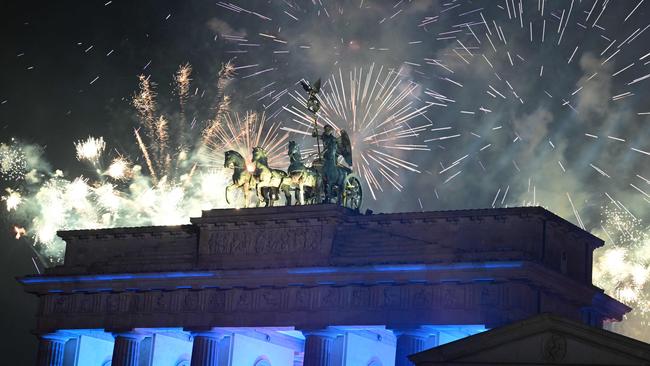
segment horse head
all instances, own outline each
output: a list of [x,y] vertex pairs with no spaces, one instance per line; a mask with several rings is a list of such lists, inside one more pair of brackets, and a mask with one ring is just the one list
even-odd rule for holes
[[231,150],[225,152],[224,157],[225,155],[224,164],[224,168],[244,168],[244,159],[241,154],[240,155],[237,151]]
[[262,162],[262,163],[266,162],[267,158],[267,154],[265,150],[261,147],[254,147],[252,151],[252,161],[255,162]]
[[291,140],[288,144],[288,155],[291,156],[298,155],[296,156],[300,157],[300,150],[299,146],[295,141]]

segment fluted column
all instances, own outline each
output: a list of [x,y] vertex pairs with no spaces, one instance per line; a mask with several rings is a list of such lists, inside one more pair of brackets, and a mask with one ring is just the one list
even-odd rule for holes
[[408,360],[408,356],[425,350],[427,334],[414,330],[415,331],[394,331],[396,338],[396,355],[395,366],[413,366],[414,364]]
[[68,337],[63,337],[56,334],[50,334],[46,335],[39,336],[39,342],[37,358],[37,366],[62,366],[63,362],[65,346]]
[[124,333],[119,333],[115,334],[115,339],[112,360],[112,366],[139,366],[140,344],[145,335],[134,332],[126,332]]
[[225,334],[217,332],[209,331],[207,332],[193,332],[193,342],[191,360],[191,366],[216,366],[218,362],[218,350],[219,342]]
[[330,366],[332,361],[332,354],[335,337],[335,334],[323,331],[303,331],[303,335],[305,336],[305,345],[303,366]]

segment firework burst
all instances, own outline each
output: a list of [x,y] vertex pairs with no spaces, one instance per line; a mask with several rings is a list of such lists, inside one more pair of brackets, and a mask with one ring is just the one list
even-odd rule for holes
[[80,140],[74,144],[75,147],[77,160],[82,161],[88,161],[94,165],[98,163],[100,158],[104,152],[106,148],[106,144],[102,136],[97,138],[89,136],[86,140]]
[[24,151],[14,138],[10,144],[0,143],[0,175],[4,180],[13,181],[22,180],[27,172],[27,163]]
[[252,148],[261,147],[268,153],[268,161],[271,166],[283,167],[288,166],[288,157],[285,150],[285,146],[290,134],[284,130],[280,122],[271,122],[267,120],[265,113],[259,114],[255,112],[249,111],[242,115],[230,113],[223,116],[220,123],[216,123],[205,131],[204,138],[209,148],[209,156],[216,166],[223,165],[223,152],[230,150],[234,150],[240,153],[249,164],[252,159]]
[[226,186],[228,173],[223,171],[223,160],[217,163],[224,149],[236,149],[248,156],[253,146],[262,146],[270,152],[272,162],[282,164],[286,155],[281,153],[289,133],[279,130],[279,123],[269,122],[264,113],[247,112],[243,115],[229,114],[230,100],[225,91],[234,74],[234,66],[229,61],[223,65],[218,75],[216,98],[209,105],[210,117],[207,122],[199,122],[202,127],[198,133],[185,124],[186,107],[193,99],[189,93],[191,69],[189,64],[181,66],[175,77],[181,112],[177,118],[161,114],[157,111],[155,85],[148,77],[139,76],[139,90],[132,100],[139,117],[139,126],[134,128],[135,144],[142,157],[134,159],[120,152],[115,156],[109,156],[108,144],[103,137],[89,137],[74,143],[77,160],[94,166],[90,176],[68,177],[58,169],[52,173],[36,152],[40,149],[30,148],[34,156],[27,156],[18,144],[0,146],[3,172],[17,178],[29,171],[32,179],[25,181],[19,189],[7,189],[1,199],[16,221],[23,221],[16,233],[18,238],[29,237],[46,265],[60,263],[65,245],[56,234],[58,230],[150,225],[167,225],[188,222],[189,217],[200,215],[201,210],[226,206],[223,190],[214,188]]
[[20,193],[9,188],[6,188],[7,195],[0,197],[1,201],[5,201],[7,211],[9,211],[16,210],[19,205],[20,205],[22,201],[22,197]]
[[118,180],[126,180],[131,175],[129,164],[127,160],[123,157],[117,157],[112,161],[107,170],[105,174],[113,179]]
[[[623,302],[633,307],[633,311],[626,316],[631,322],[645,326],[650,325],[650,235],[647,228],[639,219],[634,217],[619,205],[613,203],[603,208],[604,214],[599,233],[608,240],[608,245],[595,251],[595,256],[593,274],[594,284],[605,289],[608,293]],[[648,334],[636,334],[638,327],[627,327],[625,321],[619,330],[637,337],[645,338]]]
[[[329,77],[321,89],[320,96],[322,107],[317,115],[317,126],[331,125],[336,130],[347,130],[352,143],[353,161],[375,200],[378,192],[384,191],[383,182],[387,182],[399,192],[404,188],[400,171],[419,173],[418,165],[399,154],[400,152],[431,151],[421,136],[433,125],[424,112],[433,104],[424,102],[419,98],[423,91],[420,85],[406,78],[403,74],[405,70],[384,69],[373,64],[368,69],[357,68],[345,73],[340,69],[338,73]],[[290,95],[298,105],[286,109],[293,116],[292,121],[297,124],[297,128],[283,127],[284,130],[304,135],[311,136],[313,128],[313,118],[306,109],[306,98],[297,90]],[[304,152],[308,154],[315,149],[311,148]]]

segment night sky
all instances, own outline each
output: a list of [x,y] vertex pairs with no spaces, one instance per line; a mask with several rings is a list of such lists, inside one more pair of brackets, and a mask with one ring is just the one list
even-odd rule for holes
[[[290,95],[303,93],[297,83],[303,78],[328,80],[332,74],[349,84],[351,72],[368,71],[371,64],[396,72],[405,81],[397,90],[416,85],[403,102],[408,109],[429,106],[405,123],[428,128],[404,140],[380,142],[382,150],[414,165],[416,172],[396,166],[372,166],[377,174],[376,200],[366,193],[364,207],[383,212],[541,205],[609,242],[597,257],[597,284],[636,307],[650,309],[650,238],[648,232],[650,193],[650,56],[649,3],[642,1],[512,1],[263,1],[89,1],[77,2],[4,1],[0,6],[0,143],[19,148],[27,155],[27,166],[18,178],[0,170],[0,196],[9,188],[31,198],[60,169],[68,182],[79,176],[92,177],[98,168],[76,160],[74,142],[92,136],[105,138],[107,156],[126,155],[132,164],[145,165],[132,133],[141,123],[131,100],[138,90],[138,74],[156,82],[158,112],[175,126],[170,132],[199,138],[199,130],[214,114],[214,101],[225,93],[232,98],[230,112],[265,111],[271,122],[305,131],[286,109],[299,105]],[[33,364],[36,342],[31,333],[36,300],[24,293],[13,277],[34,272],[33,257],[41,267],[49,259],[29,231],[36,209],[8,212],[1,202],[2,299],[3,354],[17,364]],[[191,86],[184,117],[180,114],[172,77],[181,64],[192,64]],[[229,59],[237,70],[224,92],[217,90],[218,72]],[[636,313],[622,332],[640,338],[648,320]],[[15,241],[13,224],[28,227],[28,236]],[[296,133],[290,137],[306,147],[313,141]],[[426,147],[416,150],[394,149],[399,143]],[[199,169],[214,169],[219,163],[199,164]],[[340,127],[351,130],[350,120],[340,120]],[[125,224],[162,223],[154,219]],[[29,178],[29,170],[37,171],[38,178]]]

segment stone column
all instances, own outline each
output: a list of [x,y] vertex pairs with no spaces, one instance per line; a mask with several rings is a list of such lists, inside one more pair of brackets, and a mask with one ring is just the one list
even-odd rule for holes
[[335,334],[324,331],[303,331],[303,335],[305,336],[305,342],[303,366],[330,366],[332,361],[332,355],[335,337]]
[[425,350],[426,342],[428,335],[420,331],[414,330],[395,330],[394,333],[396,337],[396,355],[395,366],[413,366],[414,364],[408,360],[408,356]]
[[62,366],[64,356],[65,344],[69,337],[65,337],[55,334],[47,334],[39,337],[39,342],[37,358],[37,366]]
[[134,332],[125,332],[123,333],[115,333],[115,339],[112,360],[112,366],[139,366],[140,344],[145,335]]
[[218,360],[218,353],[219,341],[223,338],[224,334],[222,332],[208,331],[204,332],[192,332],[193,342],[191,360],[191,366],[217,366]]

